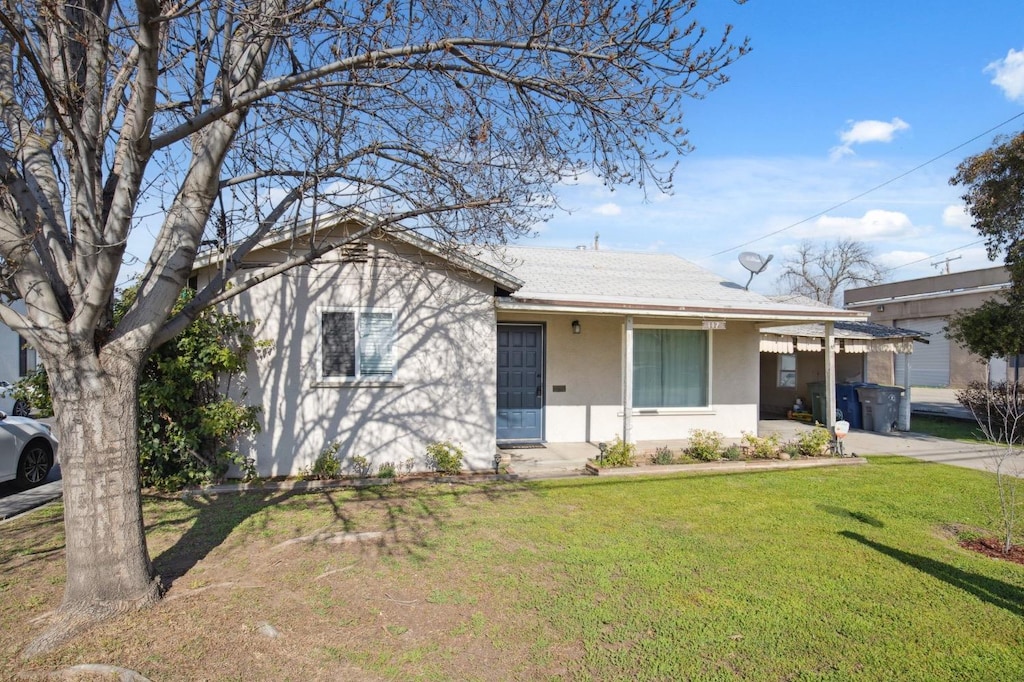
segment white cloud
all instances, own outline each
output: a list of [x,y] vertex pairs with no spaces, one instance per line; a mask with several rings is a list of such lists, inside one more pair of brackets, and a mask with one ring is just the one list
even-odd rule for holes
[[[919,263],[929,258],[929,253],[925,251],[899,250],[890,251],[876,255],[877,264],[884,270],[890,270],[911,264]],[[896,280],[905,278],[907,276],[902,273],[893,273],[892,279]]]
[[802,226],[793,231],[794,235],[802,238],[825,239],[850,238],[860,241],[869,241],[910,237],[920,232],[905,213],[878,209],[868,210],[862,217],[846,217],[822,216],[810,224]]
[[570,177],[563,179],[561,185],[572,187],[606,187],[606,182],[594,172],[587,170]]
[[1024,50],[1018,51],[1010,48],[1005,58],[993,62],[987,65],[983,72],[995,74],[990,82],[1003,90],[1005,96],[1011,101],[1024,102]]
[[592,209],[592,212],[603,216],[616,216],[621,214],[622,210],[620,206],[614,203],[604,203]]
[[875,142],[882,142],[887,143],[892,141],[897,133],[909,129],[910,125],[898,117],[894,117],[890,122],[875,120],[850,121],[848,128],[840,133],[841,144],[831,150],[831,157],[834,159],[854,154],[853,145]]
[[967,213],[963,205],[950,205],[943,210],[942,217],[942,223],[944,226],[968,229],[972,229],[972,219]]

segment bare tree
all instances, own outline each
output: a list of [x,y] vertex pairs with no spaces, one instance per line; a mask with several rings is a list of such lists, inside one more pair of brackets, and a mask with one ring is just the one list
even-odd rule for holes
[[803,295],[825,304],[837,305],[843,289],[853,286],[877,284],[883,280],[884,273],[875,263],[871,250],[862,243],[849,238],[845,238],[832,242],[826,242],[819,245],[811,241],[804,241],[799,245],[796,255],[783,260],[783,271],[776,282],[779,293]]
[[988,463],[988,469],[994,473],[997,498],[997,522],[1003,554],[1009,553],[1014,546],[1021,521],[1024,503],[1024,451],[1020,448],[1024,438],[1024,394],[1017,382],[1005,382],[991,385],[987,382],[972,382],[967,388],[956,392],[957,400],[971,411],[984,437],[993,443],[993,451]]
[[[674,160],[690,149],[681,123],[684,101],[703,96],[726,80],[722,70],[748,48],[730,43],[728,26],[715,38],[693,21],[691,0],[652,0],[629,5],[605,0],[438,0],[427,2],[300,0],[138,0],[131,2],[29,0],[0,7],[0,280],[4,301],[24,300],[24,314],[0,305],[0,320],[31,342],[49,372],[64,476],[67,580],[63,602],[51,626],[25,653],[38,652],[100,618],[153,603],[161,592],[147,552],[141,512],[135,424],[139,367],[148,353],[183,329],[200,310],[288,268],[310,262],[332,246],[313,236],[272,271],[253,274],[229,291],[223,283],[238,273],[241,259],[269,232],[331,209],[360,210],[373,216],[369,230],[428,230],[444,241],[499,242],[525,233],[552,209],[557,182],[590,171],[612,184],[632,183],[669,190]],[[111,318],[111,301],[133,232],[142,228],[156,235],[141,270],[135,303],[116,325]],[[200,247],[209,241],[224,250],[224,271],[178,315],[170,316]]]

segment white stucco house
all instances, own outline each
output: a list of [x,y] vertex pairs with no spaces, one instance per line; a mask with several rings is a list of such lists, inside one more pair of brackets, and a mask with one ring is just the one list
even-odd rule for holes
[[[427,444],[449,439],[465,448],[469,469],[489,469],[499,443],[599,442],[621,436],[630,441],[686,438],[692,428],[713,429],[730,438],[758,430],[761,329],[785,324],[822,323],[828,335],[835,321],[864,319],[864,313],[777,302],[733,284],[674,255],[512,246],[474,253],[443,248],[415,233],[373,233],[316,261],[255,286],[226,303],[226,307],[246,319],[258,320],[255,335],[273,346],[252,361],[245,384],[248,402],[262,405],[262,433],[245,446],[261,475],[287,475],[311,464],[326,445],[339,442],[342,455],[367,457],[376,465],[387,462],[425,467]],[[279,262],[308,243],[311,226],[267,239],[245,259],[252,267]],[[319,221],[316,238],[343,238],[359,224],[337,218]],[[218,267],[218,252],[201,253],[195,270],[200,287]],[[826,375],[834,356],[825,352]]]

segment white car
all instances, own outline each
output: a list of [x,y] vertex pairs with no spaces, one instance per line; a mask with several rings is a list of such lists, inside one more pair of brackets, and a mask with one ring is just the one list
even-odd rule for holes
[[28,488],[43,484],[55,462],[58,443],[48,424],[26,417],[8,416],[0,410],[0,482],[14,480],[19,487]]
[[26,417],[30,416],[31,410],[31,406],[23,400],[15,399],[13,392],[13,385],[6,380],[0,380],[0,411],[20,417]]

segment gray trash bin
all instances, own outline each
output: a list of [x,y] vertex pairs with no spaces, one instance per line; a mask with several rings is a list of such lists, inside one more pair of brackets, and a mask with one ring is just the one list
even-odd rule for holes
[[887,433],[896,430],[899,418],[899,408],[904,389],[900,387],[876,385],[859,387],[857,393],[861,404],[863,425],[865,429],[881,433]]
[[815,422],[820,423],[825,423],[825,416],[827,413],[826,405],[825,382],[808,382],[808,389],[810,396],[810,403],[812,415]]

